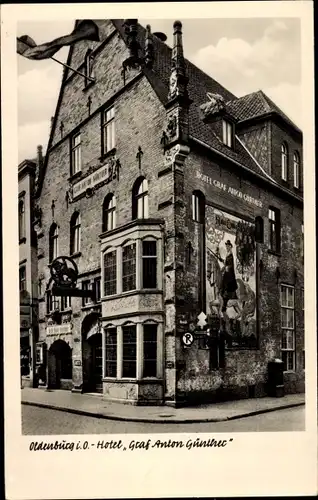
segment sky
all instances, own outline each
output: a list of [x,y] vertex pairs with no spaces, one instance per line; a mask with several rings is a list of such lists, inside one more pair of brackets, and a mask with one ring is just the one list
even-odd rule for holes
[[[183,29],[184,53],[186,57],[238,97],[262,89],[301,129],[302,125],[301,110],[301,66],[300,21],[296,18],[185,19],[181,18]],[[50,59],[39,61],[31,61],[17,54],[18,62],[18,121],[19,163],[27,158],[35,158],[37,145],[41,144],[45,153],[49,136],[50,120],[54,115],[62,76],[63,67]],[[74,20],[60,22],[19,22],[17,30],[18,37],[27,34],[33,38],[37,44],[50,41],[57,37],[70,33],[74,26]],[[142,25],[150,24],[153,32],[162,30],[168,37],[167,44],[172,46],[173,19],[138,19]],[[56,59],[66,62],[69,47],[65,47],[55,54]]]

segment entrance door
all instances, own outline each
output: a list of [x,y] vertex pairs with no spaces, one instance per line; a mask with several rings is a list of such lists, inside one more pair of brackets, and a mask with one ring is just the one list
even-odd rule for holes
[[49,351],[49,357],[48,361],[49,367],[49,383],[50,387],[56,389],[63,388],[61,383],[63,380],[68,382],[72,380],[72,350],[66,342],[61,340],[56,340],[52,345]]
[[102,335],[98,333],[91,336],[88,340],[91,347],[91,384],[93,392],[98,392],[102,393],[103,388],[102,383]]

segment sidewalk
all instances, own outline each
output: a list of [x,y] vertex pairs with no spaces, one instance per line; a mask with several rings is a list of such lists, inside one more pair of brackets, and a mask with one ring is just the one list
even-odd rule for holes
[[305,394],[294,394],[279,398],[273,398],[267,397],[225,402],[214,404],[176,409],[166,406],[138,406],[108,402],[98,395],[80,394],[62,390],[56,390],[48,391],[44,389],[25,388],[21,389],[22,404],[48,408],[76,414],[114,420],[155,423],[180,423],[213,422],[225,421],[302,405],[305,405]]

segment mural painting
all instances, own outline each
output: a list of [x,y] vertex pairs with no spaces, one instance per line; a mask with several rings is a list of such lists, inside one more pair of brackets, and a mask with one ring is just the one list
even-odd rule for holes
[[254,225],[210,206],[206,206],[206,309],[209,323],[219,322],[220,330],[224,333],[228,347],[255,347],[257,342],[256,295],[256,249],[254,231]]

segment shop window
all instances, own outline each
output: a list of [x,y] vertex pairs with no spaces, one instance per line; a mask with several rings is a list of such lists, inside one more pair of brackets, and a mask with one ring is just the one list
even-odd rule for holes
[[108,231],[114,229],[116,226],[116,199],[114,195],[110,194],[105,197],[105,199],[103,205],[103,231]]
[[261,216],[257,216],[255,219],[255,242],[259,243],[263,243],[264,241],[264,222],[262,217]]
[[157,325],[150,324],[143,326],[143,377],[157,377]]
[[157,241],[151,241],[145,240],[147,241],[142,241],[142,288],[148,288],[150,289],[157,288]]
[[149,209],[148,186],[148,182],[144,177],[137,179],[133,188],[132,193],[132,219],[144,219],[149,217]]
[[196,222],[203,223],[204,223],[205,215],[205,198],[203,194],[199,191],[194,191],[192,195],[192,220]]
[[27,267],[23,266],[19,268],[19,286],[20,292],[25,291],[26,291],[26,268]]
[[294,187],[298,189],[299,189],[300,185],[300,157],[298,152],[296,151],[295,151],[293,156],[294,174]]
[[123,339],[123,351],[122,368],[122,378],[136,378],[137,351],[136,325],[128,326],[122,327]]
[[231,148],[233,147],[234,133],[234,127],[233,123],[229,122],[230,121],[223,120],[223,143],[227,146]]
[[24,199],[20,199],[18,207],[19,213],[19,240],[23,239],[26,235],[25,228],[25,204]]
[[102,112],[102,156],[115,148],[115,142],[116,144],[115,137],[115,113],[114,106]]
[[105,376],[115,378],[117,377],[117,328],[109,328],[105,330]]
[[[82,290],[86,290],[86,291],[90,290],[90,280],[84,280],[86,281],[82,281]],[[82,297],[82,306],[85,306],[89,304],[90,302],[90,298],[88,297]]]
[[114,295],[117,291],[117,270],[116,255],[116,251],[112,251],[104,254],[104,296]]
[[58,257],[58,227],[55,223],[51,225],[51,226],[49,234],[49,258],[50,262],[51,262]]
[[101,300],[101,278],[99,277],[94,279],[94,283],[95,299],[96,302],[100,302]]
[[76,254],[76,253],[80,252],[81,236],[81,218],[79,213],[75,212],[72,216],[70,224],[70,255]]
[[82,134],[78,133],[72,137],[71,140],[71,175],[75,175],[77,173],[81,171],[81,135]]
[[123,292],[136,289],[136,244],[134,243],[129,245],[124,246],[122,250],[122,288]]
[[281,285],[281,317],[282,339],[281,348],[282,354],[282,358],[284,365],[284,371],[295,371],[295,342],[294,319],[294,287],[287,285]]
[[280,253],[281,239],[281,235],[280,214],[280,210],[273,207],[269,207],[269,216],[268,214],[269,222],[269,249],[276,253]]
[[282,180],[287,181],[288,177],[288,150],[287,145],[286,143],[282,143],[281,148],[281,176]]

